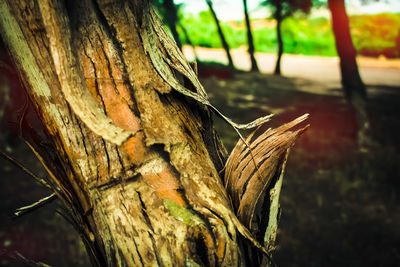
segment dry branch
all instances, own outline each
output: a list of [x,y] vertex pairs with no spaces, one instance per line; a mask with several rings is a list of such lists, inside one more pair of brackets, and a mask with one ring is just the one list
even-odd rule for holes
[[[273,250],[276,236],[279,210],[279,197],[285,165],[289,148],[292,146],[301,133],[303,133],[308,126],[291,131],[291,129],[297,126],[307,118],[308,113],[290,122],[275,129],[269,129],[261,134],[259,129],[252,132],[246,139],[248,146],[244,144],[242,140],[239,140],[227,160],[224,179],[226,189],[232,200],[235,211],[239,219],[244,225],[250,229],[251,234],[255,236],[257,241],[267,246],[269,251]],[[256,259],[252,259],[253,264]]]

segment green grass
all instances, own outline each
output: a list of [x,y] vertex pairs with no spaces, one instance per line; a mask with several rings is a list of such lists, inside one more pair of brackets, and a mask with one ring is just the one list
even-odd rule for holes
[[[384,55],[387,57],[400,57],[400,14],[379,14],[377,15],[362,15],[350,17],[352,35],[354,44],[359,54],[374,56]],[[336,56],[335,40],[331,28],[330,20],[327,18],[307,18],[303,16],[294,16],[285,19],[282,24],[282,34],[284,42],[284,53],[296,54],[330,56]],[[209,11],[203,11],[196,17],[191,14],[183,14],[181,17],[182,23],[187,30],[192,42],[196,46],[215,48],[222,48],[215,24]],[[256,51],[260,52],[275,53],[277,50],[276,30],[272,22],[269,26],[253,29],[254,42]],[[236,28],[232,27],[229,23],[222,23],[224,33],[231,48],[237,48],[241,46],[247,46],[247,41],[246,30],[244,27]],[[180,32],[181,40],[185,40],[183,33]],[[237,21],[236,25],[243,25],[243,22]]]

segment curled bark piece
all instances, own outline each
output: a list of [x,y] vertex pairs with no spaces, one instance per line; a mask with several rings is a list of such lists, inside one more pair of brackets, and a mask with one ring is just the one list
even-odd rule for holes
[[[287,151],[294,143],[297,138],[308,126],[294,131],[289,131],[307,118],[308,113],[290,122],[275,129],[269,129],[258,136],[257,129],[246,138],[249,148],[244,144],[242,140],[239,140],[229,157],[226,164],[225,181],[225,187],[231,196],[236,213],[241,222],[254,234],[264,236],[268,223],[268,210],[270,210],[270,198],[266,194],[273,188],[283,172],[283,168]],[[268,208],[267,212],[264,208]]]
[[[204,89],[193,70],[186,61],[181,51],[173,44],[157,18],[155,13],[152,9],[145,15],[150,17],[144,21],[148,23],[143,24],[143,35],[145,36],[143,44],[146,51],[149,55],[154,66],[157,71],[167,84],[180,93],[197,101],[208,107],[235,129],[242,141],[244,140],[238,129],[251,129],[259,126],[270,120],[273,115],[268,115],[257,119],[247,124],[239,124],[234,122],[229,118],[224,115],[215,107],[211,104]],[[170,66],[187,78],[192,84],[195,89],[195,93],[181,84],[173,73]],[[158,49],[151,49],[156,46],[161,46],[166,51],[167,55]]]
[[192,83],[194,88],[196,89],[196,93],[206,98],[208,97],[196,74],[194,69],[190,67],[190,66],[182,52],[174,43],[172,39],[167,34],[162,24],[160,19],[158,19],[157,15],[153,9],[151,9],[148,15],[150,16],[149,23],[151,20],[153,27],[154,31],[158,37],[160,44],[165,51],[168,56],[163,55],[163,61],[170,63],[169,66],[170,66],[183,75]]
[[[160,27],[157,16],[149,16],[149,0],[48,1],[9,0],[0,2],[0,33],[10,48],[29,95],[42,123],[46,140],[34,137],[26,141],[49,172],[49,183],[66,209],[66,216],[80,233],[94,266],[180,266],[197,264],[201,266],[239,266],[248,265],[241,253],[244,238],[238,237],[238,231],[251,242],[245,242],[253,251],[255,246],[267,253],[267,248],[236,216],[218,172],[222,167],[209,155],[219,155],[219,146],[212,128],[210,109],[219,114],[197,83],[195,73],[171,44]],[[102,127],[107,124],[97,113],[105,115],[118,127],[138,134],[134,135],[121,146],[115,146],[115,130],[104,135]],[[175,76],[178,72],[191,81],[184,87]],[[222,116],[238,132],[243,126],[234,124],[229,118]],[[255,127],[269,118],[263,118],[246,126]],[[88,90],[104,110],[93,104],[92,96],[88,97]],[[180,93],[202,103],[195,105]],[[84,112],[89,105],[94,114]],[[10,27],[9,20],[14,20],[14,26]]]

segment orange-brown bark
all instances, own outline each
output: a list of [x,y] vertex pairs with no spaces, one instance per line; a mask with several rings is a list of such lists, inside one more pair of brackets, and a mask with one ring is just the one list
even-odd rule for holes
[[[52,174],[52,183],[59,197],[69,209],[69,214],[82,234],[95,265],[167,265],[182,266],[189,262],[203,265],[240,265],[240,260],[236,237],[235,218],[225,191],[209,151],[218,148],[218,144],[206,146],[203,137],[211,133],[209,113],[203,106],[178,95],[158,73],[143,46],[143,39],[154,30],[145,29],[143,20],[150,18],[144,15],[150,8],[146,1],[40,1],[36,2],[19,0],[4,2],[2,8],[10,21],[2,21],[1,32],[16,62],[29,94],[45,127],[46,140],[29,139],[33,148]],[[13,32],[7,31],[7,22],[20,32],[18,43],[12,41]],[[55,155],[48,155],[39,142],[46,142],[55,148]],[[157,46],[152,48],[167,53],[160,39]],[[116,131],[128,137],[116,136]],[[113,131],[103,128],[107,124]],[[20,52],[26,52],[30,56],[25,56]]]
[[[269,115],[246,125],[236,124],[225,117],[211,104],[194,71],[163,28],[159,19],[146,0],[86,0],[78,1],[46,0],[36,1],[0,1],[0,32],[11,53],[44,128],[41,135],[22,119],[24,137],[50,174],[48,182],[64,205],[66,213],[82,236],[94,265],[101,266],[191,266],[204,265],[239,266],[256,262],[247,260],[248,255],[257,254],[256,249],[268,253],[259,230],[268,226],[271,230],[268,240],[275,240],[279,196],[280,184],[272,180],[271,175],[282,173],[282,157],[299,132],[286,132],[288,125],[266,133],[273,143],[251,148],[255,151],[235,167],[234,176],[227,177],[225,187],[219,175],[224,165],[224,150],[213,128],[209,107],[235,129],[255,127],[268,120]],[[271,203],[269,219],[254,223],[263,227],[252,227],[253,216],[263,217],[265,211],[256,207],[262,202],[263,208]],[[256,161],[265,163],[259,170],[265,177],[251,175]],[[271,202],[259,200],[269,192]],[[269,153],[275,155],[267,161],[261,157]],[[234,209],[227,194],[226,187],[233,197]],[[231,163],[242,159],[233,153]],[[249,149],[252,145],[242,143],[241,150]],[[248,241],[238,240],[237,231]],[[181,83],[177,76],[184,76],[185,84]]]

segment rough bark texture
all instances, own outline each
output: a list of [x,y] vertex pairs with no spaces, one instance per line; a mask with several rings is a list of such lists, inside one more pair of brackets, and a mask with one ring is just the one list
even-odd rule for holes
[[278,51],[276,64],[274,72],[275,75],[281,75],[281,60],[283,53],[284,48],[281,31],[281,24],[283,19],[282,14],[282,4],[279,0],[276,5],[276,9],[275,12],[274,17],[276,20],[277,24],[276,29],[278,45]]
[[[53,1],[49,0],[33,1],[0,1],[0,31],[14,59],[43,125],[45,137],[32,131],[27,124],[24,129],[30,145],[51,175],[50,181],[58,196],[67,208],[68,215],[81,233],[95,266],[150,266],[157,265],[178,266],[213,265],[236,266],[244,263],[240,256],[236,230],[237,221],[218,173],[222,166],[218,145],[214,137],[209,114],[206,108],[176,92],[155,68],[155,63],[178,69],[178,62],[154,62],[148,54],[167,55],[172,48],[159,35],[154,15],[146,1]],[[195,73],[187,68],[187,73]]]
[[[24,113],[20,121],[21,133],[51,176],[43,183],[55,192],[50,199],[58,198],[64,205],[66,218],[70,220],[80,233],[94,266],[240,266],[257,263],[270,264],[269,252],[276,236],[279,199],[285,155],[299,133],[288,130],[305,119],[306,115],[275,130],[268,130],[265,134],[253,133],[246,142],[238,130],[255,128],[269,120],[270,114],[247,124],[236,124],[219,112],[211,103],[196,74],[165,30],[146,0],[97,0],[55,1],[1,0],[0,5],[0,33],[13,57],[30,99],[43,125],[43,130],[33,129]],[[233,176],[225,177],[226,189],[218,173],[223,173],[225,152],[212,126],[211,109],[236,130],[241,139],[237,153],[230,156],[235,171]],[[227,190],[235,197],[236,192],[243,192],[243,196],[236,197],[233,208]],[[251,168],[241,162],[243,155],[254,164]],[[238,187],[226,182],[241,179]],[[253,175],[252,169],[266,176]]]
[[247,0],[243,0],[244,9],[245,19],[247,31],[248,47],[248,51],[250,56],[251,64],[251,71],[257,71],[258,73],[259,69],[254,55],[255,50],[254,45],[250,20],[248,13]]
[[230,49],[228,44],[223,33],[221,26],[215,11],[211,0],[206,0],[206,2],[209,7],[211,13],[213,17],[216,24],[219,36],[220,36],[221,42],[226,53],[226,54],[228,61],[228,65],[230,68],[234,68],[234,66],[232,58],[230,53]]
[[348,17],[345,8],[344,0],[329,0],[328,3],[332,18],[332,26],[335,37],[336,47],[340,60],[340,64],[342,83],[345,94],[345,96],[354,108],[356,112],[359,129],[358,137],[360,143],[365,143],[367,138],[367,133],[370,127],[367,112],[366,102],[367,98],[367,93],[366,88],[362,81],[356,60],[356,51],[353,44],[351,36]]

